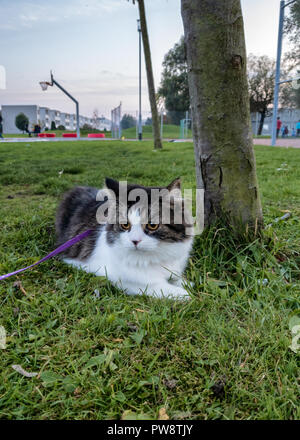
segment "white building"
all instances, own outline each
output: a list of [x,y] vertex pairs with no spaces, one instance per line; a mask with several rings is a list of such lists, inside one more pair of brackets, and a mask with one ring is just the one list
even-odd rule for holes
[[102,117],[98,117],[96,122],[96,124],[94,120],[94,122],[95,128],[102,131],[110,131],[111,129],[111,121],[106,118],[103,115]]
[[80,116],[80,127],[82,127],[86,124],[92,126],[93,126],[93,119],[88,117],[82,116]]
[[[42,131],[46,129],[51,130],[51,124],[53,120],[57,129],[60,124],[64,126],[66,130],[76,130],[76,115],[62,112],[44,107],[40,107],[36,105],[2,105],[3,131],[4,134],[18,134],[20,132],[15,125],[15,119],[18,114],[23,113],[29,118],[29,130],[33,131],[35,123],[41,126]],[[79,116],[80,126],[81,127],[85,124],[93,125],[92,119],[81,115]]]

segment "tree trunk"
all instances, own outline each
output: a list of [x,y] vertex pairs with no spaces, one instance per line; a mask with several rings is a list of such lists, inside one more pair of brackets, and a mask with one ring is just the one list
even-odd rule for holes
[[263,126],[265,118],[266,112],[265,108],[260,114],[261,116],[259,126],[258,133],[256,134],[260,135],[262,134]]
[[205,190],[204,199],[205,226],[211,225],[218,219],[222,218],[234,225],[241,225],[243,230],[256,229],[262,225],[262,215],[257,180],[250,120],[250,114],[246,67],[246,56],[243,21],[240,0],[182,0],[182,14],[187,54],[189,87],[192,111],[194,145],[196,165],[197,187]]
[[148,88],[149,98],[152,116],[152,126],[154,141],[154,148],[158,149],[162,149],[162,144],[161,140],[160,133],[159,117],[157,108],[155,90],[153,73],[152,66],[150,46],[149,41],[145,11],[144,0],[138,0],[139,11],[141,28],[143,44],[147,77]]

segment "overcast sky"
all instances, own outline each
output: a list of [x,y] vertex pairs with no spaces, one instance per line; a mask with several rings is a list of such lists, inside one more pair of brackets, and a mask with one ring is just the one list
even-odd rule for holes
[[[110,117],[110,110],[122,101],[124,111],[134,112],[138,107],[138,36],[136,22],[138,15],[137,7],[124,0],[0,0],[0,64],[6,68],[6,90],[0,90],[0,104],[36,104],[74,113],[74,105],[55,86],[42,93],[38,81],[49,79],[49,70],[52,69],[57,80],[79,99],[81,115],[91,116],[96,107],[100,113]],[[162,61],[165,54],[179,39],[183,32],[180,10],[180,0],[145,0],[156,86],[159,85]],[[242,0],[246,36],[247,52],[259,55],[266,54],[275,58],[276,53],[279,0]],[[143,69],[143,109],[146,113],[149,109],[145,72]]]

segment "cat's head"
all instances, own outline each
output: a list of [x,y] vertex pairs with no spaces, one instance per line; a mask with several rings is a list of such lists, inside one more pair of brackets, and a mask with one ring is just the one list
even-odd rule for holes
[[149,252],[164,248],[170,248],[170,244],[191,242],[193,233],[191,216],[184,204],[181,194],[181,183],[179,177],[165,187],[146,187],[134,184],[125,184],[109,178],[106,178],[106,188],[115,196],[116,204],[116,216],[115,221],[107,223],[105,227],[107,232],[106,236],[108,244],[118,246],[134,252]]

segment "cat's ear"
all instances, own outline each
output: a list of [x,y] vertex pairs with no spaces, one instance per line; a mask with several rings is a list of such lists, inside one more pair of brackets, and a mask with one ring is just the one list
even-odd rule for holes
[[118,197],[119,193],[119,182],[113,179],[106,177],[105,180],[106,187],[111,190],[115,193],[116,197]]
[[167,186],[167,189],[171,192],[176,191],[181,193],[181,180],[179,177],[175,179]]

